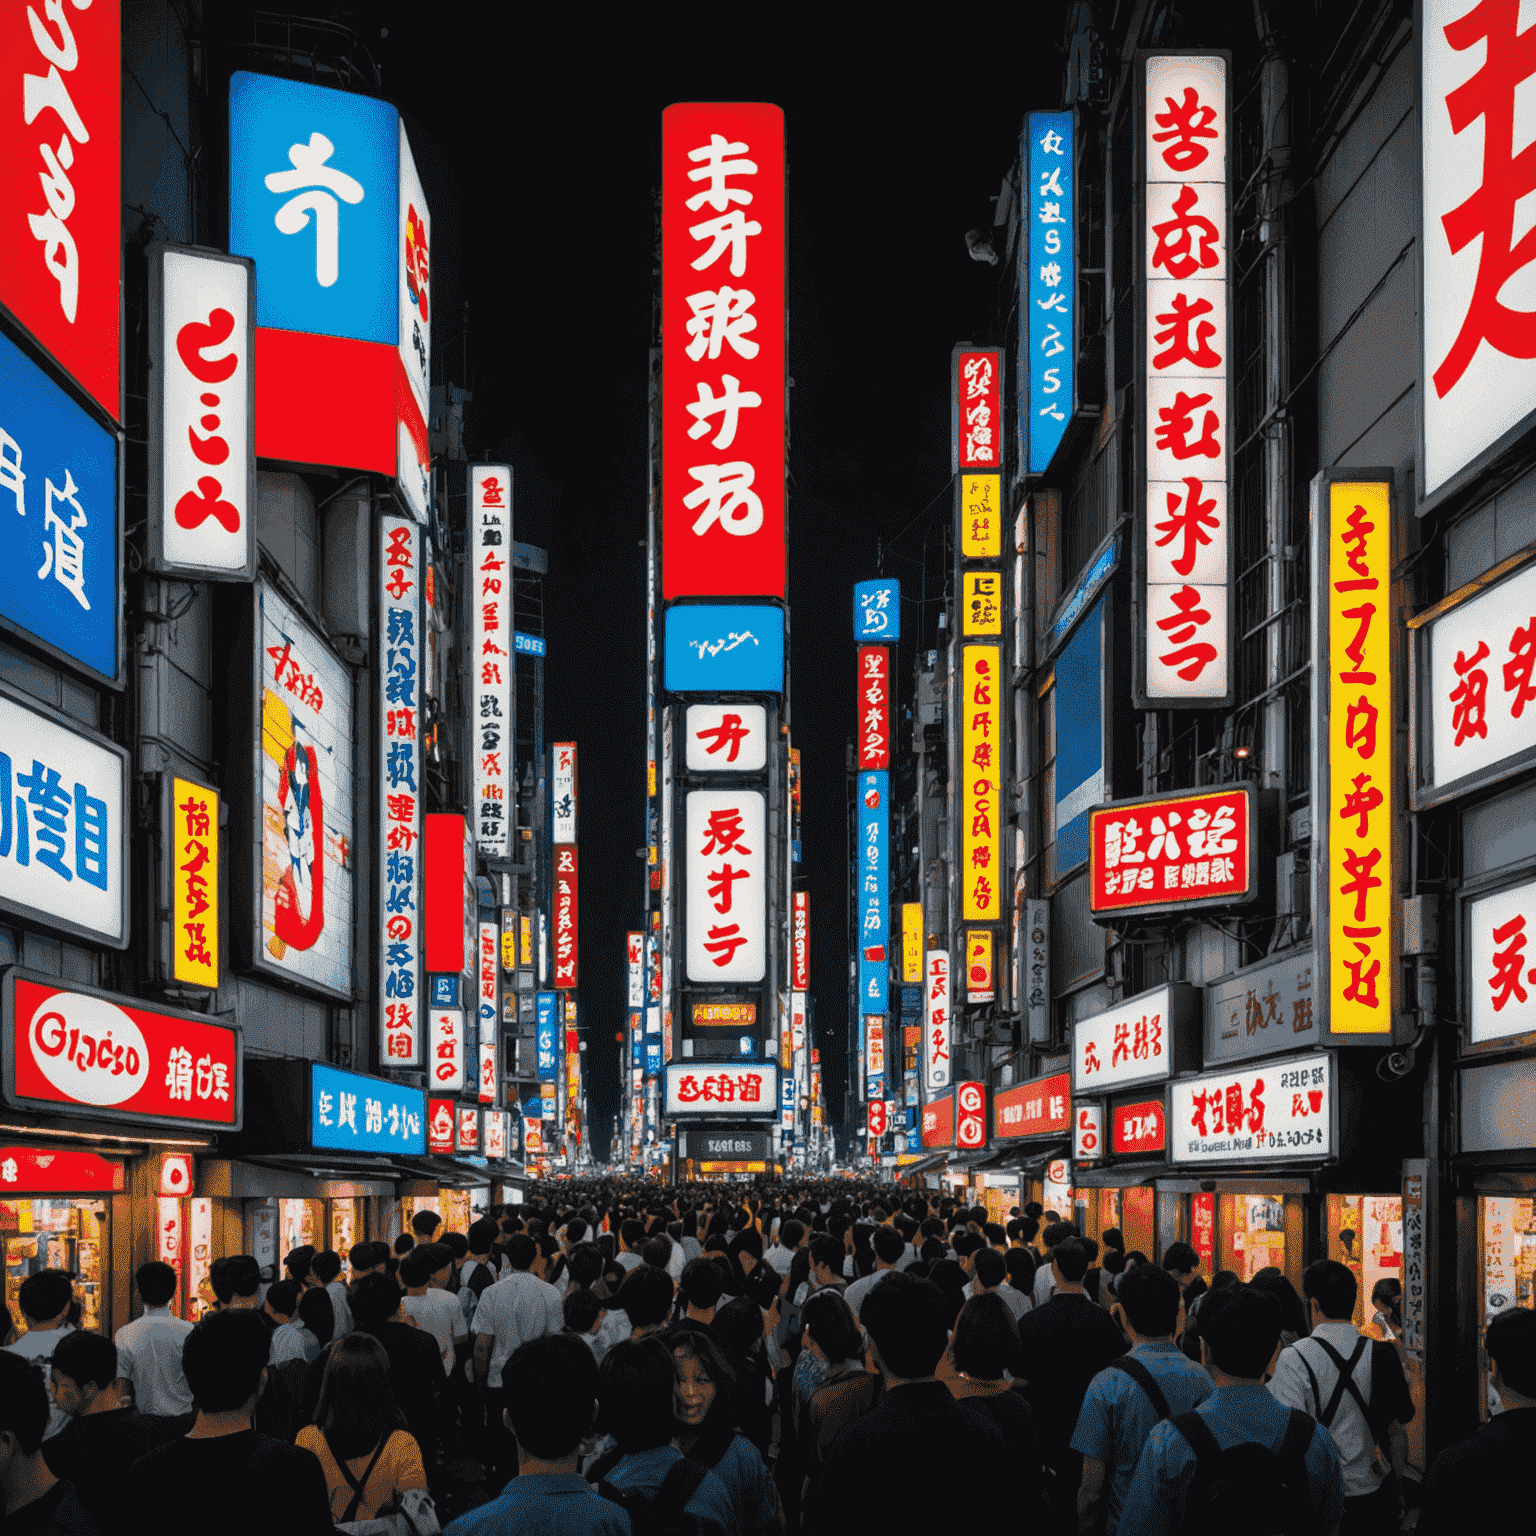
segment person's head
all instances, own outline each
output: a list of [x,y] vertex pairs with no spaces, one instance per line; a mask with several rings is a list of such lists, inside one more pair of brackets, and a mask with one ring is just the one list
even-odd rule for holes
[[494,1219],[487,1217],[478,1220],[471,1224],[466,1235],[467,1251],[470,1257],[483,1261],[488,1257],[491,1247],[497,1239],[499,1232],[498,1224]]
[[401,1258],[398,1272],[400,1283],[404,1285],[411,1294],[418,1294],[426,1288],[430,1279],[431,1271],[426,1261],[420,1255],[422,1250],[416,1249]]
[[605,1311],[602,1301],[591,1289],[568,1289],[562,1303],[564,1324],[567,1330],[580,1334],[594,1334],[600,1324]]
[[956,1321],[951,1342],[955,1369],[967,1378],[989,1381],[1001,1381],[1005,1370],[1018,1367],[1019,1334],[1013,1314],[1003,1299],[993,1294],[984,1294],[967,1300]]
[[61,1411],[73,1418],[90,1413],[98,1394],[109,1392],[118,1378],[118,1350],[113,1342],[101,1334],[84,1330],[77,1330],[65,1335],[54,1348],[51,1364],[49,1389],[53,1400]]
[[1022,1213],[1023,1218],[1038,1220],[1043,1216],[1043,1207],[1039,1201],[1030,1201],[1024,1205]]
[[1106,1247],[1101,1258],[1101,1266],[1105,1273],[1113,1277],[1117,1277],[1123,1272],[1125,1265],[1125,1255],[1122,1250],[1111,1247]]
[[[814,1233],[810,1240],[811,1274],[818,1286],[831,1285],[842,1278],[843,1264],[846,1250],[843,1241],[824,1232]],[[900,1244],[899,1236],[892,1233]]]
[[301,1286],[309,1283],[311,1267],[315,1254],[315,1249],[310,1245],[301,1245],[289,1251],[284,1260],[284,1269],[287,1276]]
[[1101,1237],[1104,1248],[1106,1252],[1111,1249],[1117,1250],[1123,1254],[1125,1250],[1125,1243],[1121,1229],[1114,1227],[1103,1229]]
[[666,1322],[673,1301],[674,1287],[670,1276],[662,1269],[643,1263],[632,1269],[621,1286],[616,1303],[626,1314],[634,1328],[642,1329],[659,1327]]
[[804,1336],[809,1347],[830,1365],[861,1357],[862,1352],[862,1338],[858,1324],[843,1296],[832,1289],[814,1294],[808,1298],[802,1310]]
[[322,1347],[331,1342],[335,1329],[335,1315],[333,1300],[322,1285],[305,1290],[298,1298],[298,1318],[315,1336]]
[[416,1212],[413,1216],[411,1222],[412,1231],[418,1244],[431,1241],[438,1228],[442,1225],[441,1218],[437,1213],[427,1208]]
[[807,1228],[800,1220],[790,1219],[781,1223],[779,1242],[788,1249],[795,1249],[800,1246],[806,1235]]
[[1020,1237],[1024,1246],[1032,1246],[1040,1233],[1040,1222],[1038,1218],[1039,1208],[1036,1204],[1033,1208],[1036,1214],[1032,1216],[1027,1214],[1031,1207],[1026,1206],[1026,1214],[1020,1218]]
[[45,1269],[23,1279],[17,1293],[19,1306],[31,1329],[41,1326],[51,1327],[65,1320],[73,1302],[73,1290],[71,1276],[63,1269]]
[[452,1274],[454,1255],[450,1246],[445,1241],[420,1244],[413,1255],[427,1266],[428,1284],[441,1288],[446,1286]]
[[341,1256],[332,1250],[325,1250],[316,1254],[311,1266],[311,1273],[319,1284],[327,1286],[338,1279],[342,1265]]
[[[1243,1382],[1261,1382],[1269,1369],[1279,1344],[1281,1321],[1279,1305],[1272,1296],[1245,1284],[1207,1292],[1197,1315],[1197,1329],[1207,1370]],[[1122,1282],[1122,1287],[1130,1282],[1129,1274]]]
[[704,1329],[682,1327],[667,1338],[676,1374],[674,1410],[678,1430],[685,1435],[701,1434],[728,1437],[736,1422],[736,1375],[720,1346]]
[[[590,1349],[573,1334],[557,1334],[525,1342],[513,1354],[503,1370],[504,1423],[517,1441],[520,1461],[534,1459],[551,1463],[574,1459],[582,1440],[591,1432],[598,1389],[598,1366]],[[670,1439],[671,1413],[669,1400],[660,1413]]]
[[976,1252],[973,1261],[973,1273],[976,1283],[985,1291],[993,1290],[1007,1278],[1008,1270],[1007,1262],[1002,1252],[992,1247],[987,1247]]
[[722,1294],[723,1286],[720,1271],[712,1260],[701,1257],[689,1262],[684,1268],[680,1283],[680,1290],[684,1301],[691,1311],[711,1316]]
[[906,1250],[906,1240],[895,1226],[880,1226],[875,1229],[872,1239],[876,1262],[879,1267],[886,1268],[894,1267],[904,1255]]
[[869,1292],[862,1303],[860,1320],[875,1352],[876,1360],[888,1381],[922,1380],[933,1376],[948,1343],[948,1325],[943,1294],[931,1280],[914,1280],[897,1270]]
[[584,1219],[578,1216],[568,1221],[562,1233],[562,1242],[568,1250],[586,1239],[588,1228],[588,1224]]
[[1320,1259],[1310,1264],[1302,1276],[1302,1291],[1311,1306],[1314,1320],[1350,1322],[1354,1312],[1358,1291],[1357,1282],[1352,1272],[1342,1263],[1336,1260]]
[[339,1340],[328,1353],[313,1422],[319,1427],[335,1458],[342,1460],[369,1455],[379,1442],[396,1429],[406,1429],[406,1421],[395,1394],[387,1354],[377,1339],[368,1333],[354,1332]]
[[[349,1248],[348,1258],[353,1280],[360,1279],[364,1274],[372,1272],[379,1261],[375,1258],[374,1252],[376,1245],[372,1242],[360,1242]],[[386,1245],[385,1252],[386,1258],[389,1251]]]
[[641,1245],[640,1252],[643,1263],[665,1270],[671,1261],[672,1243],[670,1238],[662,1233],[647,1238]]
[[1009,1283],[1017,1290],[1028,1293],[1031,1289],[1036,1268],[1035,1259],[1032,1249],[1022,1248],[1011,1248],[1005,1257]]
[[624,1250],[638,1254],[645,1240],[645,1227],[641,1221],[631,1218],[621,1223],[619,1230],[620,1239]]
[[416,1244],[416,1237],[410,1233],[403,1233],[395,1238],[393,1245],[393,1254],[398,1257],[410,1252]]
[[1496,1316],[1486,1329],[1484,1346],[1490,1362],[1490,1381],[1506,1409],[1523,1406],[1536,1406],[1536,1313],[1526,1308],[1516,1308]]
[[1043,1237],[1044,1243],[1047,1249],[1052,1250],[1060,1243],[1076,1237],[1075,1227],[1070,1222],[1054,1221],[1045,1227]]
[[621,1453],[627,1455],[667,1445],[675,1435],[674,1404],[676,1373],[670,1351],[659,1337],[647,1337],[636,1340],[621,1340],[610,1348],[602,1362],[598,1380],[598,1428],[612,1435]]
[[300,1286],[295,1280],[285,1279],[273,1283],[266,1292],[265,1311],[279,1323],[287,1323],[297,1314]]
[[1395,1278],[1389,1277],[1377,1281],[1373,1287],[1371,1297],[1373,1310],[1386,1314],[1394,1320],[1401,1321],[1402,1289],[1400,1281]]
[[215,1313],[202,1319],[184,1339],[181,1366],[197,1410],[210,1414],[252,1411],[262,1383],[271,1347],[271,1335],[259,1316],[249,1310],[232,1309]]
[[8,1351],[0,1350],[0,1490],[8,1489],[27,1472],[38,1467],[40,1447],[50,1418],[49,1397],[42,1371],[29,1360]]
[[1066,1238],[1055,1243],[1052,1248],[1052,1263],[1058,1288],[1081,1286],[1089,1265],[1089,1255],[1086,1246],[1075,1238]]
[[1199,1257],[1189,1243],[1175,1242],[1165,1250],[1162,1266],[1169,1273],[1184,1287],[1199,1270]]
[[385,1274],[367,1273],[352,1288],[350,1304],[356,1326],[360,1330],[377,1336],[383,1328],[397,1317],[401,1310],[401,1294],[395,1282]]
[[175,1295],[177,1287],[177,1274],[173,1267],[161,1261],[150,1261],[140,1266],[135,1275],[136,1287],[145,1306],[158,1308],[168,1305]]
[[1151,1265],[1141,1265],[1121,1275],[1117,1291],[1117,1302],[1127,1325],[1138,1339],[1168,1339],[1176,1330],[1181,1297],[1178,1282],[1167,1271]]
[[538,1246],[532,1237],[520,1232],[504,1240],[503,1249],[512,1268],[520,1272],[530,1272],[539,1256]]

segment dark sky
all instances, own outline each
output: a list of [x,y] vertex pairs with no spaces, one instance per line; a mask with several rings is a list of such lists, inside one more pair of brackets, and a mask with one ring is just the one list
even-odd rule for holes
[[[877,547],[900,534],[885,566],[916,599],[923,543],[948,514],[948,353],[958,340],[999,340],[998,270],[969,259],[964,232],[987,225],[1026,110],[1060,104],[1062,0],[1034,0],[1024,6],[925,16],[920,33],[905,27],[915,13],[873,12],[859,26],[826,19],[832,8],[741,8],[754,24],[738,31],[701,11],[695,25],[612,24],[612,13],[569,6],[565,30],[530,30],[527,7],[425,8],[368,7],[367,39],[383,72],[383,91],[402,107],[433,211],[434,381],[470,383],[475,393],[471,455],[509,458],[514,467],[517,537],[549,548],[547,736],[580,742],[581,992],[588,1029],[591,1123],[601,1150],[618,1100],[615,1031],[625,1024],[623,932],[637,923],[643,902],[644,692],[645,379],[652,310],[653,191],[659,184],[660,112],[673,100],[768,100],[784,108],[788,138],[790,450],[789,526],[793,737],[804,753],[804,873],[812,894],[812,980],[830,1104],[840,1114],[846,1035],[845,744],[854,729],[851,583],[877,573]],[[916,639],[902,643],[900,696],[907,696]],[[916,601],[904,605],[906,634],[920,627]],[[930,646],[938,608],[930,601],[922,626]]]

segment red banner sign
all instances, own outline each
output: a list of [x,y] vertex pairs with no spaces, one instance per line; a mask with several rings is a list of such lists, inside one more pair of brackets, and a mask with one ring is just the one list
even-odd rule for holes
[[995,1135],[1000,1139],[1012,1139],[1047,1134],[1064,1134],[1071,1126],[1071,1086],[1069,1073],[1061,1073],[1028,1082],[998,1093],[994,1100]]
[[804,891],[794,892],[793,910],[792,989],[802,991],[809,990],[809,893]]
[[451,1155],[454,1150],[455,1128],[455,1103],[448,1098],[433,1098],[428,1100],[428,1148],[430,1153],[438,1155]]
[[1248,788],[1242,787],[1111,805],[1089,811],[1090,909],[1094,913],[1176,908],[1181,906],[1245,901],[1253,895],[1253,804]]
[[1112,1112],[1112,1149],[1115,1154],[1139,1154],[1163,1151],[1166,1145],[1166,1127],[1165,1108],[1161,1098],[1115,1107]]
[[122,1192],[125,1187],[124,1164],[93,1153],[13,1146],[0,1146],[0,1199],[13,1194],[68,1192]]
[[985,1146],[987,1139],[986,1110],[986,1090],[983,1084],[975,1082],[965,1082],[958,1085],[955,1096],[957,1108],[955,1144],[957,1148],[975,1149]]
[[461,1153],[477,1153],[479,1149],[479,1109],[460,1105],[457,1110],[456,1150]]
[[578,984],[578,936],[577,851],[575,845],[561,845],[555,848],[554,933],[554,987],[558,989],[575,989]]
[[868,1102],[868,1133],[871,1138],[877,1138],[886,1134],[888,1127],[888,1120],[885,1102],[879,1099]]
[[662,131],[663,593],[666,600],[693,595],[782,597],[786,595],[784,469],[785,325],[784,114],[768,103],[679,103],[664,110]]
[[921,1142],[924,1147],[940,1148],[953,1146],[955,1141],[955,1110],[954,1097],[952,1093],[922,1106],[921,1119]]
[[1001,379],[1001,352],[990,351],[963,351],[957,354],[957,375],[956,379],[958,464],[960,470],[999,468],[1002,436]]
[[884,646],[861,646],[858,651],[858,762],[860,770],[881,770],[890,768],[890,650]]

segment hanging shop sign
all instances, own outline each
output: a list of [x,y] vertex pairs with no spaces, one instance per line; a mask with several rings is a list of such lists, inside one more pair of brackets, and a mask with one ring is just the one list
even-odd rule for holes
[[876,1098],[869,1101],[867,1107],[867,1131],[870,1138],[878,1138],[886,1134],[888,1127],[886,1105],[883,1099]]
[[483,1154],[487,1160],[493,1162],[505,1160],[508,1154],[510,1115],[508,1111],[497,1109],[485,1109],[481,1111],[483,1124]]
[[757,1020],[757,1006],[755,1002],[730,1001],[712,1001],[708,1002],[695,1002],[690,1005],[689,1014],[691,1024],[694,1029],[712,1029],[736,1032],[755,1029]]
[[59,931],[121,949],[129,938],[127,794],[129,767],[128,752],[46,707],[0,686],[0,909]]
[[1024,183],[1021,214],[1026,227],[1018,244],[1020,310],[1018,352],[1021,361],[1019,391],[1024,469],[1030,476],[1046,473],[1075,406],[1074,376],[1076,300],[1074,115],[1069,110],[1026,114],[1020,162]]
[[627,1007],[632,1010],[642,1009],[645,1001],[644,973],[644,934],[639,932],[631,932],[626,935],[627,985]]
[[791,992],[791,1012],[790,1049],[795,1052],[802,1051],[806,1044],[807,1014],[807,995],[804,991],[796,990]]
[[574,844],[577,837],[576,742],[555,742],[552,751],[552,842],[556,844]]
[[542,992],[536,995],[536,1026],[537,1076],[540,1082],[554,1083],[559,1073],[558,1050],[558,998],[554,992]]
[[902,984],[920,985],[923,979],[923,964],[924,942],[923,909],[921,903],[903,903],[902,908]]
[[1427,1259],[1426,1187],[1429,1176],[1429,1163],[1423,1159],[1404,1159],[1402,1166],[1402,1261],[1401,1342],[1408,1352],[1422,1356],[1426,1333]]
[[1258,891],[1258,791],[1252,784],[1218,790],[1121,800],[1089,809],[1089,907],[1095,917],[1163,913],[1173,915],[1201,909],[1242,905],[1255,899]]
[[140,1006],[137,1001],[91,987],[60,985],[57,979],[12,966],[0,981],[4,1034],[0,1064],[6,1101],[14,1107],[39,1112],[184,1127],[201,1126],[237,1131],[241,1124],[241,1038],[239,1029],[195,1014]]
[[1104,1155],[1104,1109],[1102,1103],[1095,1102],[1075,1105],[1073,1116],[1073,1159],[1077,1162],[1095,1161]]
[[964,569],[961,574],[961,624],[963,636],[997,636],[1002,634],[1003,607],[1002,574],[999,570],[981,569]]
[[997,473],[966,473],[959,476],[957,482],[957,514],[961,555],[967,560],[996,559],[1001,556],[1003,523],[1002,494],[1002,476]]
[[429,1152],[434,1155],[452,1155],[454,1149],[455,1115],[456,1105],[451,1099],[434,1097],[427,1100],[427,1132]]
[[779,1091],[777,1066],[772,1063],[735,1065],[671,1063],[666,1066],[664,1112],[667,1117],[692,1116],[720,1118],[723,1113],[735,1116],[774,1118],[778,1112]]
[[1193,1024],[1198,1008],[1197,989],[1177,981],[1146,992],[1118,1004],[1102,1013],[1072,1024],[1072,1079],[1074,1095],[1087,1095],[1134,1084],[1164,1080],[1174,1072],[1191,1066],[1198,1046]]
[[1028,1017],[1029,1040],[1035,1043],[1044,1043],[1050,1036],[1051,987],[1050,976],[1050,902],[1038,899],[1027,899],[1024,904],[1024,927],[1020,953],[1023,972],[1019,986],[1019,996],[1023,998]]
[[767,764],[768,740],[767,712],[764,706],[727,703],[689,705],[686,710],[685,737],[685,765],[690,772],[760,773]]
[[949,954],[943,950],[929,950],[925,961],[924,1078],[925,1088],[930,1092],[947,1088],[951,1080],[951,1042],[952,1028],[949,997]]
[[1117,1155],[1135,1156],[1164,1151],[1166,1144],[1166,1118],[1164,1101],[1158,1098],[1116,1105],[1112,1109],[1112,1151]]
[[685,812],[686,864],[686,975],[690,982],[751,983],[761,981],[766,973],[766,797],[760,790],[695,790],[686,795]]
[[431,217],[402,121],[398,136],[399,179],[398,183],[397,278],[399,372],[410,393],[409,410],[403,400],[397,414],[397,480],[414,514],[425,522],[430,504],[430,449],[423,429],[430,414],[431,364],[431,283],[430,279]]
[[525,1157],[530,1158],[540,1158],[545,1152],[542,1119],[525,1117],[523,1121]]
[[957,1086],[954,1098],[956,1108],[955,1125],[955,1145],[957,1149],[974,1150],[985,1146],[987,1141],[986,1087],[978,1082],[964,1082]]
[[1069,1073],[1059,1073],[1036,1079],[996,1093],[994,1097],[994,1135],[1001,1140],[1065,1134],[1071,1126],[1071,1082]]
[[1284,1160],[1318,1161],[1333,1157],[1336,1144],[1337,1100],[1334,1061],[1328,1053],[1285,1058],[1249,1068],[1236,1068],[1172,1082],[1168,1095],[1168,1156],[1175,1165],[1260,1159],[1265,1162]]
[[165,815],[172,834],[167,842],[172,903],[170,946],[172,979],[187,985],[216,990],[220,982],[219,892],[220,888],[220,798],[216,789],[174,775],[169,781],[169,797]]
[[149,493],[147,565],[153,570],[214,579],[249,580],[255,571],[254,511],[256,500],[254,353],[255,263],[215,251],[155,242],[148,247],[150,378],[148,407]]
[[1216,1198],[1213,1192],[1203,1191],[1190,1197],[1191,1228],[1191,1243],[1199,1259],[1202,1271],[1214,1274],[1216,1269],[1215,1254],[1215,1208]]
[[1315,1005],[1316,956],[1309,946],[1224,978],[1205,988],[1204,1064],[1209,1068],[1219,1062],[1319,1046],[1320,1038],[1319,1010]]
[[803,992],[809,989],[810,974],[809,961],[809,891],[795,891],[793,895],[791,988]]
[[961,738],[962,805],[961,918],[965,921],[996,921],[1001,917],[1000,806],[1000,777],[1002,773],[1001,647],[996,645],[966,645],[962,647]]
[[462,1009],[434,1010],[429,1013],[429,1078],[431,1090],[439,1093],[456,1094],[463,1090],[465,1077],[465,1021]]
[[735,694],[740,693],[782,693],[784,681],[784,610],[773,606],[748,604],[691,604],[667,609],[664,618],[664,677],[666,690],[675,693]]
[[998,470],[1001,466],[1002,438],[1002,350],[956,347],[953,352],[951,386],[953,472],[973,470]]
[[314,1148],[384,1154],[423,1155],[426,1150],[426,1097],[422,1090],[393,1080],[383,1080],[316,1063],[310,1063],[310,1138]]
[[569,990],[578,986],[578,871],[577,850],[574,845],[562,845],[555,848],[554,893],[554,970],[553,985],[558,989]]
[[888,864],[889,820],[889,773],[883,771],[860,773],[857,780],[859,841],[857,881],[859,937],[858,968],[859,1008],[862,1013],[885,1013],[888,1009],[889,875]]
[[1536,1034],[1536,951],[1527,952],[1536,937],[1536,881],[1509,887],[1464,902],[1466,977],[1465,1017],[1467,1043],[1476,1045]]
[[470,531],[473,632],[470,662],[474,715],[470,724],[474,739],[473,819],[480,853],[492,859],[511,858],[512,799],[515,794],[511,639],[512,627],[512,479],[510,466],[475,464],[469,470]]
[[966,929],[965,933],[966,967],[966,999],[968,1004],[979,1004],[993,1001],[996,995],[994,971],[994,935],[991,929]]
[[493,1098],[497,1078],[496,1067],[500,979],[497,962],[498,927],[494,922],[480,922],[478,926],[478,1049],[466,1066],[466,1074],[478,1073],[480,1094],[483,1100],[489,1091]]
[[1324,473],[1314,479],[1312,496],[1313,646],[1314,669],[1312,735],[1314,796],[1320,813],[1313,816],[1312,900],[1320,976],[1324,979],[1324,1038],[1366,1044],[1392,1035],[1398,986],[1394,924],[1398,920],[1394,748],[1396,734],[1390,612],[1392,472],[1366,470],[1347,479]]
[[[119,511],[119,460],[117,440],[6,336],[0,334],[0,564],[7,574],[0,586],[0,627],[29,637],[66,664],[114,686],[121,672],[121,612],[120,587],[122,522]],[[20,265],[8,260],[7,271]]]
[[695,102],[668,106],[662,118],[661,257],[663,598],[730,595],[783,598],[786,594],[784,458],[785,430],[785,205],[783,112],[765,103]]
[[854,583],[853,634],[856,641],[894,642],[900,639],[900,584],[897,578],[882,578]]
[[921,1112],[920,1140],[923,1148],[945,1148],[955,1146],[955,1108],[954,1095],[952,1091],[923,1105]]
[[0,302],[110,418],[120,419],[120,317],[122,116],[121,9],[116,0],[98,0],[95,5],[34,4],[9,6],[0,18],[0,58],[13,115],[7,153],[0,160],[0,207],[5,210],[0,243],[8,257],[0,267]]
[[480,1112],[477,1108],[460,1104],[456,1108],[455,1154],[478,1154],[480,1147],[479,1122]]
[[883,1015],[872,1015],[864,1017],[864,1069],[866,1076],[879,1076],[885,1073],[885,1020]]
[[866,645],[858,648],[857,663],[858,765],[860,770],[885,770],[890,768],[891,722],[890,675],[890,651],[888,647]]
[[[424,818],[423,847],[424,964],[427,971],[434,974],[434,986],[441,980],[451,984],[456,977],[473,968],[466,941],[478,922],[478,897],[476,893],[473,838],[464,815],[452,813],[431,813]],[[458,1006],[456,997],[441,1006]]]
[[1231,444],[1230,288],[1228,221],[1230,59],[1224,54],[1154,53],[1143,56],[1144,248],[1146,254],[1141,286],[1147,329],[1142,341],[1145,409],[1141,573],[1143,628],[1137,637],[1143,662],[1134,691],[1136,707],[1224,707],[1233,697],[1229,597],[1233,574],[1228,512]]

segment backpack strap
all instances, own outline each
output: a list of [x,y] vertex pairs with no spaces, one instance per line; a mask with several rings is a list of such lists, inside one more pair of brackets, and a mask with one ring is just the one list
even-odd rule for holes
[[1319,1384],[1314,1371],[1306,1357],[1296,1343],[1285,1347],[1294,1354],[1301,1363],[1307,1376],[1314,1405],[1314,1416],[1320,1411],[1322,1404]]
[[1347,1362],[1328,1342],[1320,1338],[1313,1339],[1325,1352],[1338,1369],[1338,1380],[1327,1405],[1318,1416],[1318,1422],[1330,1429],[1346,1391],[1353,1397],[1369,1427],[1371,1423],[1370,1410],[1353,1379],[1353,1373],[1369,1342],[1363,1335],[1358,1341],[1355,1349]]
[[387,1432],[381,1439],[363,1473],[361,1479],[354,1479],[345,1460],[331,1453],[345,1481],[352,1491],[352,1497],[339,1523],[346,1523],[352,1521],[363,1498],[366,1486],[387,1445],[390,1436]]
[[1304,1468],[1306,1451],[1310,1447],[1315,1421],[1302,1410],[1292,1408],[1286,1430],[1277,1454],[1281,1462],[1287,1466],[1298,1463]]
[[1152,1374],[1142,1363],[1128,1354],[1111,1361],[1111,1369],[1119,1370],[1132,1379],[1142,1390],[1150,1401],[1159,1421],[1167,1419],[1171,1416],[1170,1406]]
[[1213,1467],[1222,1453],[1222,1448],[1204,1419],[1195,1410],[1174,1417],[1169,1421],[1188,1443],[1196,1454],[1198,1465],[1196,1475]]
[[653,1517],[662,1520],[672,1520],[682,1515],[688,1504],[700,1489],[708,1469],[696,1462],[684,1457],[669,1469],[651,1502]]

